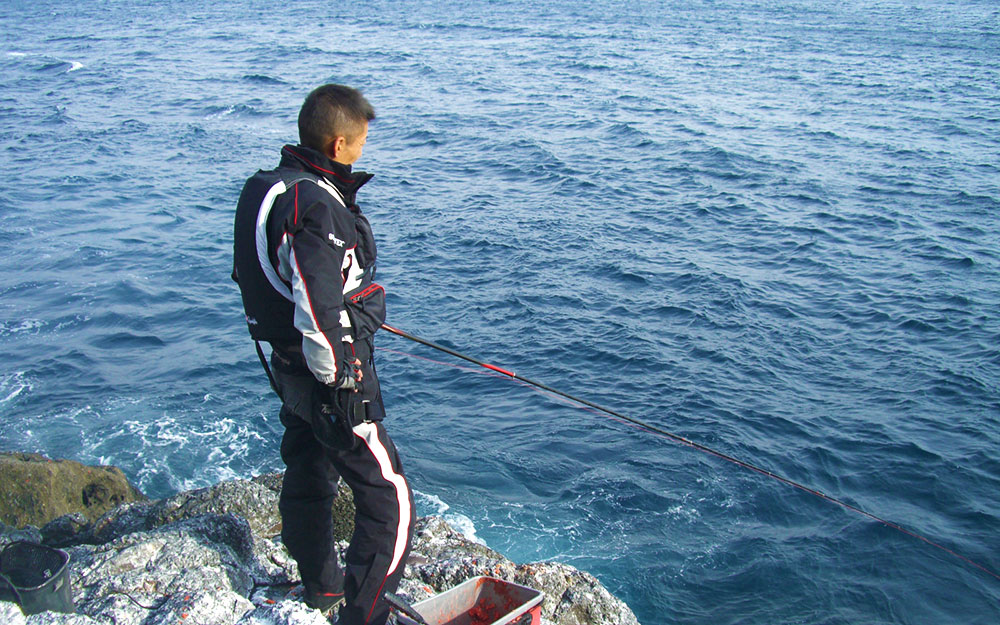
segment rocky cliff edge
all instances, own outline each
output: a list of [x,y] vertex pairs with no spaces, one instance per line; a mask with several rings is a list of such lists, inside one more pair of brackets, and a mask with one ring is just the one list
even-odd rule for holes
[[[116,469],[83,467],[91,477],[103,480],[108,473],[126,483],[100,490],[129,500],[96,517],[84,508],[57,517],[38,528],[31,525],[20,527],[18,501],[0,509],[0,546],[23,539],[65,549],[69,554],[75,614],[47,612],[26,617],[15,604],[0,601],[0,623],[18,625],[327,625],[326,619],[297,599],[301,590],[297,568],[280,541],[280,518],[276,510],[281,474],[225,482],[153,502],[145,499]],[[634,613],[589,574],[567,565],[551,562],[516,564],[490,548],[467,539],[439,517],[422,517],[417,520],[413,547],[398,594],[412,603],[428,598],[474,576],[487,575],[542,590],[545,594],[542,610],[543,625],[638,625]],[[335,510],[336,532],[344,548],[353,526],[353,503],[346,487]],[[43,466],[47,459],[32,455],[21,459],[46,475],[55,469]],[[10,457],[24,454],[4,454],[0,461],[10,471]],[[2,475],[0,483],[7,490],[12,475]],[[61,501],[67,497],[61,491],[54,495]]]

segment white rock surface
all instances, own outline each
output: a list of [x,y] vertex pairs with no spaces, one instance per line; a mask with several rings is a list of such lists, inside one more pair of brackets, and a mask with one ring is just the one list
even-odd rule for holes
[[[76,614],[46,613],[25,617],[14,603],[0,602],[0,624],[18,625],[329,625],[318,611],[309,609],[297,598],[298,570],[276,535],[280,530],[274,488],[241,479],[157,501],[125,504],[87,527],[71,519],[64,519],[45,532],[0,527],[0,545],[25,536],[50,536],[70,553],[70,571]],[[488,575],[541,590],[546,594],[542,612],[545,625],[638,625],[633,613],[589,574],[560,563],[516,564],[484,545],[468,540],[439,517],[424,517],[417,521],[414,545],[398,594],[411,602],[423,600],[477,575]]]

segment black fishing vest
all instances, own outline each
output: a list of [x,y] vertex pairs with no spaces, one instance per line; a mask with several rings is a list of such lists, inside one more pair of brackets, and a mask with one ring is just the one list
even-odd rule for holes
[[[284,232],[292,205],[288,202],[277,203],[277,198],[303,180],[319,183],[319,176],[296,169],[281,168],[271,171],[259,171],[246,182],[237,206],[234,230],[234,263],[233,278],[240,286],[248,330],[254,340],[283,344],[300,344],[301,334],[293,325],[295,306],[290,287],[277,275],[277,243]],[[374,282],[376,246],[369,223],[357,209],[350,209],[354,216],[358,243],[356,251],[359,264],[364,270],[359,286],[344,294],[344,305],[351,322],[350,333],[355,340],[370,340],[385,320],[385,293],[383,288]]]
[[236,209],[234,232],[234,262],[233,279],[239,283],[248,328],[252,338],[259,341],[271,341],[286,344],[301,343],[301,333],[293,326],[294,306],[288,285],[282,282],[274,269],[277,265],[276,246],[268,244],[268,233],[284,227],[290,203],[283,203],[284,208],[279,208],[284,214],[271,214],[278,197],[297,183],[306,180],[317,181],[318,177],[300,170],[279,168],[271,171],[259,171],[246,182]]

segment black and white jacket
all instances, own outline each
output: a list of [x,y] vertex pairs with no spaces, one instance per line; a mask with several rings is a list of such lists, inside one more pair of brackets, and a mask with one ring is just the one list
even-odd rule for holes
[[333,161],[318,152],[301,146],[284,146],[278,169],[258,172],[245,184],[237,209],[234,238],[234,277],[240,285],[248,327],[254,340],[266,340],[283,352],[300,352],[313,375],[324,384],[336,386],[351,374],[349,362],[357,358],[369,363],[371,356],[370,337],[382,322],[359,320],[357,303],[380,298],[384,320],[384,292],[372,282],[377,252],[369,223],[355,203],[356,191],[373,176]]

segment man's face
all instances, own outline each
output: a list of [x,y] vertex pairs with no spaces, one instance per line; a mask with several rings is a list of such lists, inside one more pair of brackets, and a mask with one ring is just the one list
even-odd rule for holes
[[363,147],[366,142],[368,131],[368,122],[365,121],[361,132],[351,141],[344,137],[338,137],[336,142],[337,147],[336,154],[333,160],[342,164],[350,165],[357,161],[362,155]]

